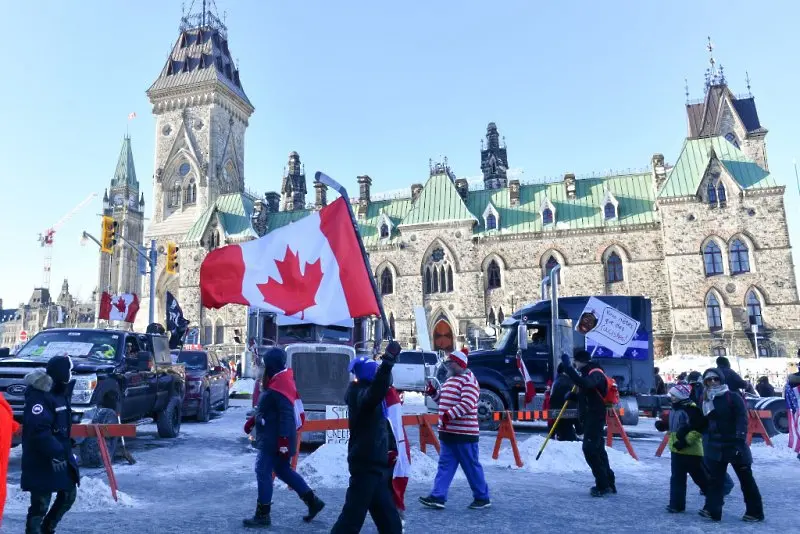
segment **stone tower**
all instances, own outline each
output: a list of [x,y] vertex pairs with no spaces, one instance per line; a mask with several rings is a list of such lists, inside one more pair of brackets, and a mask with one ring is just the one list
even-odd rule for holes
[[[118,225],[116,234],[137,245],[142,244],[144,235],[144,199],[140,192],[135,170],[130,136],[124,137],[116,168],[109,187],[103,195],[104,214],[113,217]],[[100,260],[98,285],[101,289],[113,293],[135,293],[141,296],[142,276],[139,270],[139,255],[119,237],[113,254],[101,254]]]
[[186,230],[201,212],[213,203],[219,195],[244,191],[244,137],[249,118],[254,110],[242,87],[239,72],[230,53],[226,26],[210,12],[187,15],[181,19],[179,36],[160,74],[147,92],[156,120],[155,167],[153,194],[153,225],[159,227],[160,234]]
[[482,146],[481,155],[481,168],[486,189],[492,189],[503,188],[507,186],[507,176],[508,164],[506,147],[500,145],[500,140],[497,128],[494,122],[490,122],[487,127],[486,140],[486,145]]
[[304,172],[304,167],[301,163],[298,152],[292,151],[289,155],[288,165],[283,177],[281,189],[281,211],[289,211],[305,208],[305,201],[307,192],[306,179]]

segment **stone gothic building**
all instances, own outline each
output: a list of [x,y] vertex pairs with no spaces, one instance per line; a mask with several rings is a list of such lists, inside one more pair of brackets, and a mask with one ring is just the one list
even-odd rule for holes
[[[703,101],[687,105],[688,133],[673,166],[657,153],[648,172],[578,179],[572,173],[553,183],[522,183],[509,175],[509,153],[494,123],[489,123],[480,156],[483,184],[476,188],[457,176],[446,162],[431,164],[430,175],[410,186],[407,197],[384,199],[372,197],[372,177],[358,176],[359,196],[352,201],[392,328],[402,343],[417,344],[412,307],[425,306],[434,345],[444,349],[476,338],[488,324],[498,323],[523,304],[537,299],[541,279],[556,263],[562,267],[559,282],[562,295],[645,295],[652,300],[656,354],[753,354],[752,326],[756,326],[763,356],[793,353],[800,334],[796,324],[800,311],[784,205],[784,189],[769,172],[765,138],[753,97],[737,98],[720,75],[709,76]],[[209,13],[202,22],[196,16],[183,18],[180,34],[161,73],[148,91],[156,119],[156,153],[152,222],[145,235],[164,247],[169,240],[179,243],[179,274],[167,275],[160,257],[156,289],[158,317],[163,317],[165,291],[174,293],[205,344],[230,345],[237,331],[244,332],[247,312],[239,305],[211,311],[200,307],[199,266],[209,250],[257,237],[300,218],[327,204],[326,186],[314,182],[314,202],[307,202],[307,180],[299,155],[292,151],[278,191],[257,199],[244,190],[244,134],[254,108],[246,95],[229,49],[227,29]]]

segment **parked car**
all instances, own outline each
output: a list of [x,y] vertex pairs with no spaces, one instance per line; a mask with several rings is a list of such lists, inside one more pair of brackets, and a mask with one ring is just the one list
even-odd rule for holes
[[[0,361],[0,390],[12,408],[15,420],[21,423],[25,404],[25,375],[36,368],[44,368],[52,356],[66,354],[72,358],[75,383],[71,400],[73,423],[111,424],[151,418],[155,420],[159,436],[163,438],[175,438],[179,434],[185,386],[184,365],[174,365],[171,360],[167,337],[159,334],[144,334],[112,329],[85,329],[63,328],[40,331],[22,347],[15,356]],[[81,462],[85,465],[98,467],[103,462],[96,438],[78,439]],[[106,442],[109,453],[113,458],[119,438],[108,438]],[[19,442],[18,434],[13,441],[16,446]]]
[[186,371],[186,392],[183,402],[183,417],[194,417],[201,422],[208,422],[210,418],[212,409],[227,410],[229,401],[230,369],[226,366],[222,365],[215,354],[196,350],[189,350],[179,351],[173,350],[172,353],[178,364],[184,364]]
[[393,384],[396,389],[403,391],[424,392],[426,388],[426,379],[434,374],[438,359],[437,353],[433,352],[418,350],[407,350],[400,353],[392,371],[393,377]]

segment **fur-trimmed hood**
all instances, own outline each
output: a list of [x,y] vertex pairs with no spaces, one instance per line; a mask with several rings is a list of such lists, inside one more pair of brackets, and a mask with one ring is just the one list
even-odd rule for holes
[[53,380],[44,369],[36,369],[25,375],[25,383],[30,387],[46,392],[50,392],[53,385]]

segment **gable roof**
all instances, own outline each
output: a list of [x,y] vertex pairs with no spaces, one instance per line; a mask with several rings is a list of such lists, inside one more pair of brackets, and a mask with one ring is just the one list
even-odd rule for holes
[[726,100],[731,103],[733,110],[739,117],[748,132],[751,132],[762,129],[753,97],[738,99],[725,84],[710,86],[702,103],[687,104],[688,134],[690,138],[714,136],[719,134],[717,127],[720,117],[723,111],[723,104]]
[[408,214],[402,220],[399,226],[404,226],[442,222],[477,220],[476,215],[468,209],[448,174],[437,174],[430,177],[417,198]]
[[712,148],[720,163],[737,183],[744,189],[756,189],[778,187],[775,179],[766,171],[723,137],[709,137],[711,138],[687,139],[676,163],[669,172],[666,181],[658,194],[659,198],[680,197],[695,196],[711,160]]
[[115,171],[114,176],[111,181],[111,187],[124,185],[128,185],[138,190],[139,186],[136,176],[130,137],[126,135],[123,142]]
[[258,238],[257,234],[252,227],[250,216],[252,214],[254,201],[250,196],[242,193],[233,193],[219,196],[213,205],[206,209],[187,232],[184,241],[188,243],[199,243],[214,215],[217,215],[225,239],[242,240],[249,238]]

